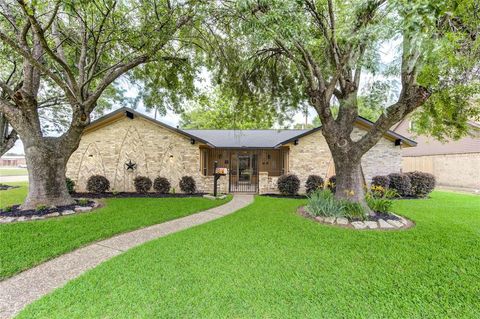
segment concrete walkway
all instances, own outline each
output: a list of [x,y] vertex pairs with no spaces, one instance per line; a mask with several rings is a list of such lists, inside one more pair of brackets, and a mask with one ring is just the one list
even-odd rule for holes
[[12,277],[0,282],[0,318],[11,318],[27,305],[32,302],[60,287],[88,270],[113,257],[127,250],[151,240],[171,234],[194,226],[199,225],[235,212],[253,202],[253,195],[234,195],[233,199],[224,205],[191,215],[134,231],[118,235],[111,238],[94,243],[46,262]]

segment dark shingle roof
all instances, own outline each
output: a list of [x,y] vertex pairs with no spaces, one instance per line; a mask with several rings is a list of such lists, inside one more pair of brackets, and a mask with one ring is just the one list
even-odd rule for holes
[[215,130],[202,129],[198,130],[182,130],[189,134],[200,138],[207,141],[215,147],[224,148],[273,148],[285,141],[308,132],[310,130]]

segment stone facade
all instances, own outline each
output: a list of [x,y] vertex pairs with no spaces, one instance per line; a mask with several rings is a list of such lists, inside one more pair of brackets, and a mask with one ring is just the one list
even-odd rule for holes
[[[289,162],[288,173],[295,174],[299,177],[301,184],[300,193],[305,193],[305,182],[309,175],[318,175],[325,179],[335,174],[334,163],[326,141],[321,132],[318,131],[300,138],[297,145],[293,143],[289,144]],[[395,172],[397,173],[401,171],[401,146],[395,146],[394,142],[383,137],[377,144],[362,157],[362,169],[367,183],[370,183],[373,176],[378,175],[386,175]],[[259,190],[261,194],[278,192],[276,183],[278,178],[273,177],[260,173]],[[352,140],[358,140],[366,132],[359,128],[354,128],[352,135]]]
[[[139,117],[132,119],[124,117],[95,130],[87,131],[82,137],[79,147],[72,155],[67,166],[67,174],[76,184],[76,190],[81,192],[86,191],[86,183],[89,177],[96,174],[104,175],[111,182],[111,190],[120,191],[134,191],[133,178],[141,175],[150,177],[153,181],[156,176],[163,176],[168,178],[175,192],[180,192],[179,183],[180,178],[185,175],[192,176],[196,181],[198,190],[207,192],[213,190],[213,178],[207,178],[200,173],[200,152],[198,143],[192,145],[189,138],[146,119]],[[131,160],[136,164],[136,169],[132,171],[125,170],[125,163]]]
[[[189,175],[196,180],[198,191],[212,193],[213,189],[213,176],[203,176],[201,165],[201,143],[191,143],[191,138],[174,130],[137,115],[133,119],[123,116],[107,123],[87,130],[82,137],[79,147],[72,155],[67,166],[67,174],[76,184],[76,190],[80,192],[86,191],[86,184],[89,177],[98,174],[107,177],[111,184],[111,190],[120,191],[134,191],[133,179],[137,176],[147,176],[154,180],[158,175],[168,178],[175,192],[180,192],[179,181],[182,176]],[[304,186],[307,177],[312,174],[319,175],[325,179],[335,174],[334,165],[327,143],[319,130],[298,139],[298,144],[293,143],[287,144],[288,158],[286,165],[286,171],[297,175],[301,182],[300,194],[305,191]],[[365,154],[362,160],[362,168],[368,184],[374,175],[382,175],[401,171],[401,149],[388,139],[383,138],[378,144]],[[277,192],[277,176],[269,176],[266,172],[259,171],[259,194]],[[228,176],[222,176],[219,180],[218,189],[219,193],[228,193]],[[356,127],[352,133],[352,139],[359,139],[365,131]],[[137,165],[134,171],[127,170],[125,164],[129,160]]]

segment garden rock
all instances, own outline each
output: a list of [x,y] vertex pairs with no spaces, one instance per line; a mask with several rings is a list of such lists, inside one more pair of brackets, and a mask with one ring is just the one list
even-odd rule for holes
[[401,222],[397,220],[393,220],[389,219],[388,221],[387,219],[387,223],[388,223],[397,228],[400,228],[404,226],[405,225]]
[[340,225],[348,225],[349,222],[347,218],[340,217],[336,219],[336,223]]
[[366,221],[364,222],[369,229],[377,229],[378,227],[378,226],[377,222],[373,221]]
[[87,206],[87,207],[78,206],[74,208],[75,212],[88,212],[92,210],[92,207]]
[[320,216],[316,216],[315,219],[316,220],[320,222],[323,222],[324,221],[324,217]]
[[382,219],[379,219],[378,222],[380,228],[388,229],[395,228],[395,226],[394,226]]
[[58,212],[54,212],[49,214],[44,215],[44,217],[48,218],[52,217],[56,217],[60,215]]
[[325,223],[334,224],[335,222],[335,217],[325,217],[324,220]]
[[68,215],[75,214],[75,211],[73,210],[66,210],[62,212],[62,215]]
[[355,221],[350,224],[356,229],[365,229],[367,226],[364,222],[360,221]]

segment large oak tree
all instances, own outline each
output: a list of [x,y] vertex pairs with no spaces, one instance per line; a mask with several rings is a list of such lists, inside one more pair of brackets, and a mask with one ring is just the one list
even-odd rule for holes
[[[467,101],[479,90],[478,80],[479,56],[479,8],[474,1],[446,1],[368,0],[363,1],[309,0],[252,0],[230,1],[221,1],[212,21],[220,49],[215,50],[224,62],[217,74],[219,82],[225,87],[238,89],[238,94],[269,95],[273,101],[295,106],[306,99],[317,112],[322,124],[322,132],[332,153],[337,176],[337,196],[364,204],[364,185],[361,170],[361,157],[376,144],[387,130],[410,113],[423,106],[430,118],[446,128],[442,132],[461,130],[468,117],[478,116],[479,110]],[[400,90],[395,100],[385,107],[369,131],[358,140],[352,138],[355,120],[359,114],[359,92],[362,80],[366,75],[399,78]],[[398,58],[383,66],[379,51],[384,49],[398,51]]]
[[[86,1],[52,1],[0,0],[0,47],[2,64],[0,68],[0,112],[23,141],[29,173],[29,194],[22,208],[34,208],[38,205],[64,205],[73,203],[65,184],[65,170],[68,159],[78,146],[82,132],[89,123],[92,112],[102,103],[102,97],[112,89],[112,83],[124,74],[128,80],[141,80],[145,87],[152,83],[155,87],[152,91],[162,91],[164,95],[190,92],[193,85],[191,69],[187,61],[191,55],[185,53],[193,37],[192,32],[196,27],[195,9],[196,1],[124,1],[120,0]],[[68,113],[69,120],[66,130],[59,136],[48,136],[42,126],[41,113],[51,118],[59,111]]]

